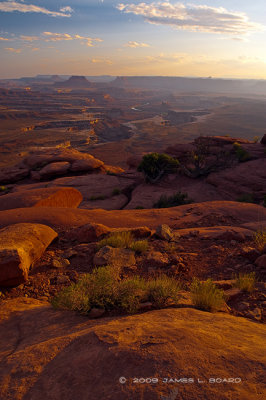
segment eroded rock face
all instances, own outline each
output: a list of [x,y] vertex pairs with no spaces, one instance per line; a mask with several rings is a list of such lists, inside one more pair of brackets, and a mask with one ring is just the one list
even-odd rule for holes
[[69,162],[65,162],[61,161],[63,162],[54,162],[50,163],[44,167],[39,171],[40,177],[43,179],[59,175],[63,175],[67,173],[67,172],[70,168],[70,164]]
[[15,167],[8,168],[2,169],[2,171],[0,173],[0,184],[4,184],[16,182],[21,180],[29,175],[29,173],[30,169],[26,167],[25,166],[20,168],[15,166]]
[[0,197],[0,210],[6,210],[27,207],[69,207],[74,208],[78,207],[82,200],[82,195],[78,190],[69,187],[65,188],[57,187],[51,188],[44,188],[29,190],[21,191],[4,195]]
[[57,237],[57,233],[52,229],[47,226],[39,224],[22,223],[9,226],[0,230],[0,286],[13,286],[21,284],[27,280],[30,267],[39,259],[45,250],[53,240]]

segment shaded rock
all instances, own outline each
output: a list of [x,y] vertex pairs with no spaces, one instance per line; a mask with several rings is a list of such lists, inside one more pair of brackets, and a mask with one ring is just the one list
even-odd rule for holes
[[76,208],[80,204],[82,200],[82,196],[79,191],[73,188],[61,188],[56,187],[52,188],[45,188],[29,190],[21,191],[4,195],[0,197],[0,210],[6,210],[19,208],[26,207],[71,207]]
[[171,229],[168,225],[164,224],[160,225],[156,228],[156,234],[160,239],[169,241],[172,240],[174,235]]
[[263,145],[266,145],[266,134],[264,134],[264,135],[261,139],[260,143]]
[[38,224],[23,223],[21,224],[11,225],[1,230],[0,231],[0,286],[13,286],[21,284],[27,280],[30,267],[39,259],[45,250],[53,240],[57,237],[57,233],[52,229],[47,226]]
[[70,280],[68,276],[64,275],[58,275],[56,281],[57,284],[66,284],[70,282]]
[[242,250],[241,255],[248,259],[249,261],[253,262],[258,258],[260,254],[258,250],[252,247],[244,247]]
[[6,168],[1,170],[0,175],[0,184],[5,184],[12,183],[16,182],[25,178],[29,175],[29,168],[25,167],[25,166],[20,168],[15,166],[15,167]]
[[63,162],[54,162],[49,164],[42,168],[39,172],[41,178],[47,178],[59,175],[63,175],[67,173],[67,172],[70,168],[70,164],[69,162],[65,162],[61,161]]
[[214,284],[220,289],[226,290],[231,289],[232,289],[233,286],[235,281],[233,280],[222,280],[218,281],[213,281]]
[[120,194],[120,195],[109,197],[105,199],[101,199],[92,201],[83,201],[81,204],[79,208],[84,209],[96,209],[115,210],[119,210],[124,207],[127,203],[128,202],[128,198],[124,194]]
[[66,238],[70,240],[79,242],[80,243],[93,242],[97,241],[101,239],[110,232],[110,228],[107,227],[101,224],[99,224],[89,223],[74,229],[66,233],[65,238]]
[[247,312],[245,314],[246,317],[252,319],[259,321],[261,320],[262,314],[261,310],[257,307],[255,308],[256,309],[250,310]]
[[151,267],[155,267],[160,268],[166,267],[169,263],[169,260],[167,255],[162,253],[158,251],[151,251],[153,252],[149,252],[146,258],[146,260]]
[[105,309],[99,308],[92,308],[88,314],[87,314],[89,318],[98,318],[103,317],[101,316],[105,313]]
[[136,261],[135,256],[133,251],[128,249],[114,248],[110,246],[103,246],[95,255],[93,261],[94,265],[98,266],[109,265],[115,264],[115,265],[127,267],[130,266],[135,265]]
[[264,254],[262,255],[256,259],[255,264],[258,267],[264,269],[266,269],[266,254]]
[[231,289],[225,290],[224,294],[228,302],[229,301],[234,300],[239,297],[242,293],[242,291],[238,288],[233,288]]
[[235,306],[237,309],[237,310],[241,312],[244,311],[248,310],[248,309],[250,306],[250,304],[246,302],[242,302],[240,303]]

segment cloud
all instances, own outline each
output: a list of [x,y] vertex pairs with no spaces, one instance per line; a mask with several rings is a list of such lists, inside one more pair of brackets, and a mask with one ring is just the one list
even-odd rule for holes
[[5,50],[13,53],[21,53],[21,49],[17,49],[13,48],[9,47],[11,48],[5,48]]
[[149,44],[134,41],[130,41],[123,46],[128,47],[134,48],[141,47],[143,48],[144,47],[150,47],[150,45],[147,45]]
[[159,2],[132,4],[125,4],[121,3],[117,5],[117,9],[125,13],[132,13],[136,15],[143,16],[146,21],[152,24],[156,24],[169,25],[176,29],[192,31],[196,31],[219,34],[234,35],[243,35],[250,32],[264,30],[266,27],[261,24],[250,21],[248,16],[245,13],[233,11],[229,11],[222,7],[212,7],[204,5],[187,5],[180,3],[172,4],[168,1],[164,2]]
[[23,13],[40,13],[52,16],[53,17],[70,17],[72,12],[73,12],[72,8],[68,6],[64,7],[61,8],[59,12],[49,10],[45,8],[30,4],[26,4],[16,1],[5,1],[0,3],[0,11],[5,12],[12,12],[17,11]]
[[0,41],[9,41],[10,39],[2,37],[0,37]]
[[78,35],[79,34],[72,35],[65,33],[64,33],[42,32],[45,38],[44,40],[48,42],[51,41],[53,42],[62,41],[79,40],[87,45],[87,46],[92,47],[98,42],[102,42],[103,40],[99,38],[94,38],[82,36]]
[[110,60],[106,59],[98,59],[94,58],[88,61],[94,64],[98,64],[96,63],[111,65],[114,63]]

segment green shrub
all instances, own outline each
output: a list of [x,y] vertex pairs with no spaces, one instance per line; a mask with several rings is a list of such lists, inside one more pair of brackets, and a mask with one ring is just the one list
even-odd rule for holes
[[148,249],[148,240],[136,240],[130,245],[130,249],[136,252],[137,253],[142,253],[147,251]]
[[137,206],[135,207],[136,211],[138,209],[144,209],[144,207],[142,206]]
[[189,200],[187,193],[184,193],[178,192],[173,195],[168,197],[166,195],[162,195],[158,201],[153,206],[153,208],[168,208],[186,204],[189,204],[193,202],[190,198]]
[[112,196],[116,196],[121,194],[121,190],[117,188],[115,188],[112,193]]
[[255,203],[254,197],[252,193],[245,193],[241,195],[237,198],[237,201],[241,202],[250,203]]
[[254,291],[256,279],[255,276],[255,272],[251,272],[251,273],[244,274],[240,274],[236,277],[235,278],[235,286],[244,291],[250,293]]
[[258,229],[254,235],[254,242],[257,249],[261,252],[264,248],[266,244],[266,229],[264,228],[265,229],[261,228],[263,229]]
[[178,160],[166,154],[162,153],[163,154],[157,153],[151,153],[143,156],[143,159],[138,167],[138,171],[144,173],[147,182],[156,182],[165,174],[177,171],[179,164]]
[[200,282],[199,280],[194,278],[190,288],[192,295],[192,301],[195,307],[202,310],[209,311],[215,311],[219,309],[223,305],[224,301],[224,294],[223,290],[217,288],[210,278],[204,282]]
[[166,275],[161,275],[160,277],[150,280],[148,284],[149,290],[149,295],[150,301],[154,303],[157,308],[161,308],[167,305],[167,304],[170,299],[177,303],[179,299],[179,292],[181,287],[179,282],[172,278],[167,277]]
[[141,303],[149,300],[153,302],[156,307],[164,307],[170,298],[177,303],[180,286],[176,280],[163,276],[153,280],[145,280],[137,276],[136,277],[120,280],[118,269],[113,267],[99,267],[98,269],[94,269],[92,273],[83,275],[77,283],[71,285],[60,292],[53,298],[51,302],[54,308],[60,308],[73,310],[81,313],[86,314],[94,307],[103,308],[106,310],[122,310],[131,313],[137,312]]
[[132,233],[128,231],[124,231],[126,232],[118,232],[112,233],[107,237],[98,242],[98,249],[105,246],[110,246],[116,248],[130,248],[134,240]]
[[235,142],[233,145],[234,151],[235,149],[236,155],[237,157],[239,162],[244,162],[250,160],[251,156],[250,155],[239,143]]
[[9,191],[9,189],[5,186],[0,186],[0,192],[5,192],[5,193]]

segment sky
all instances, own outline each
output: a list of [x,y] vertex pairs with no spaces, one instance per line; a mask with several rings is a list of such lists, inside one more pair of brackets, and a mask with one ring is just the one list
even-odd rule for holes
[[266,0],[179,0],[58,0],[0,0],[0,78],[14,78],[24,76],[33,76],[37,74],[100,75],[128,76],[133,75],[194,76],[207,77],[266,79]]

